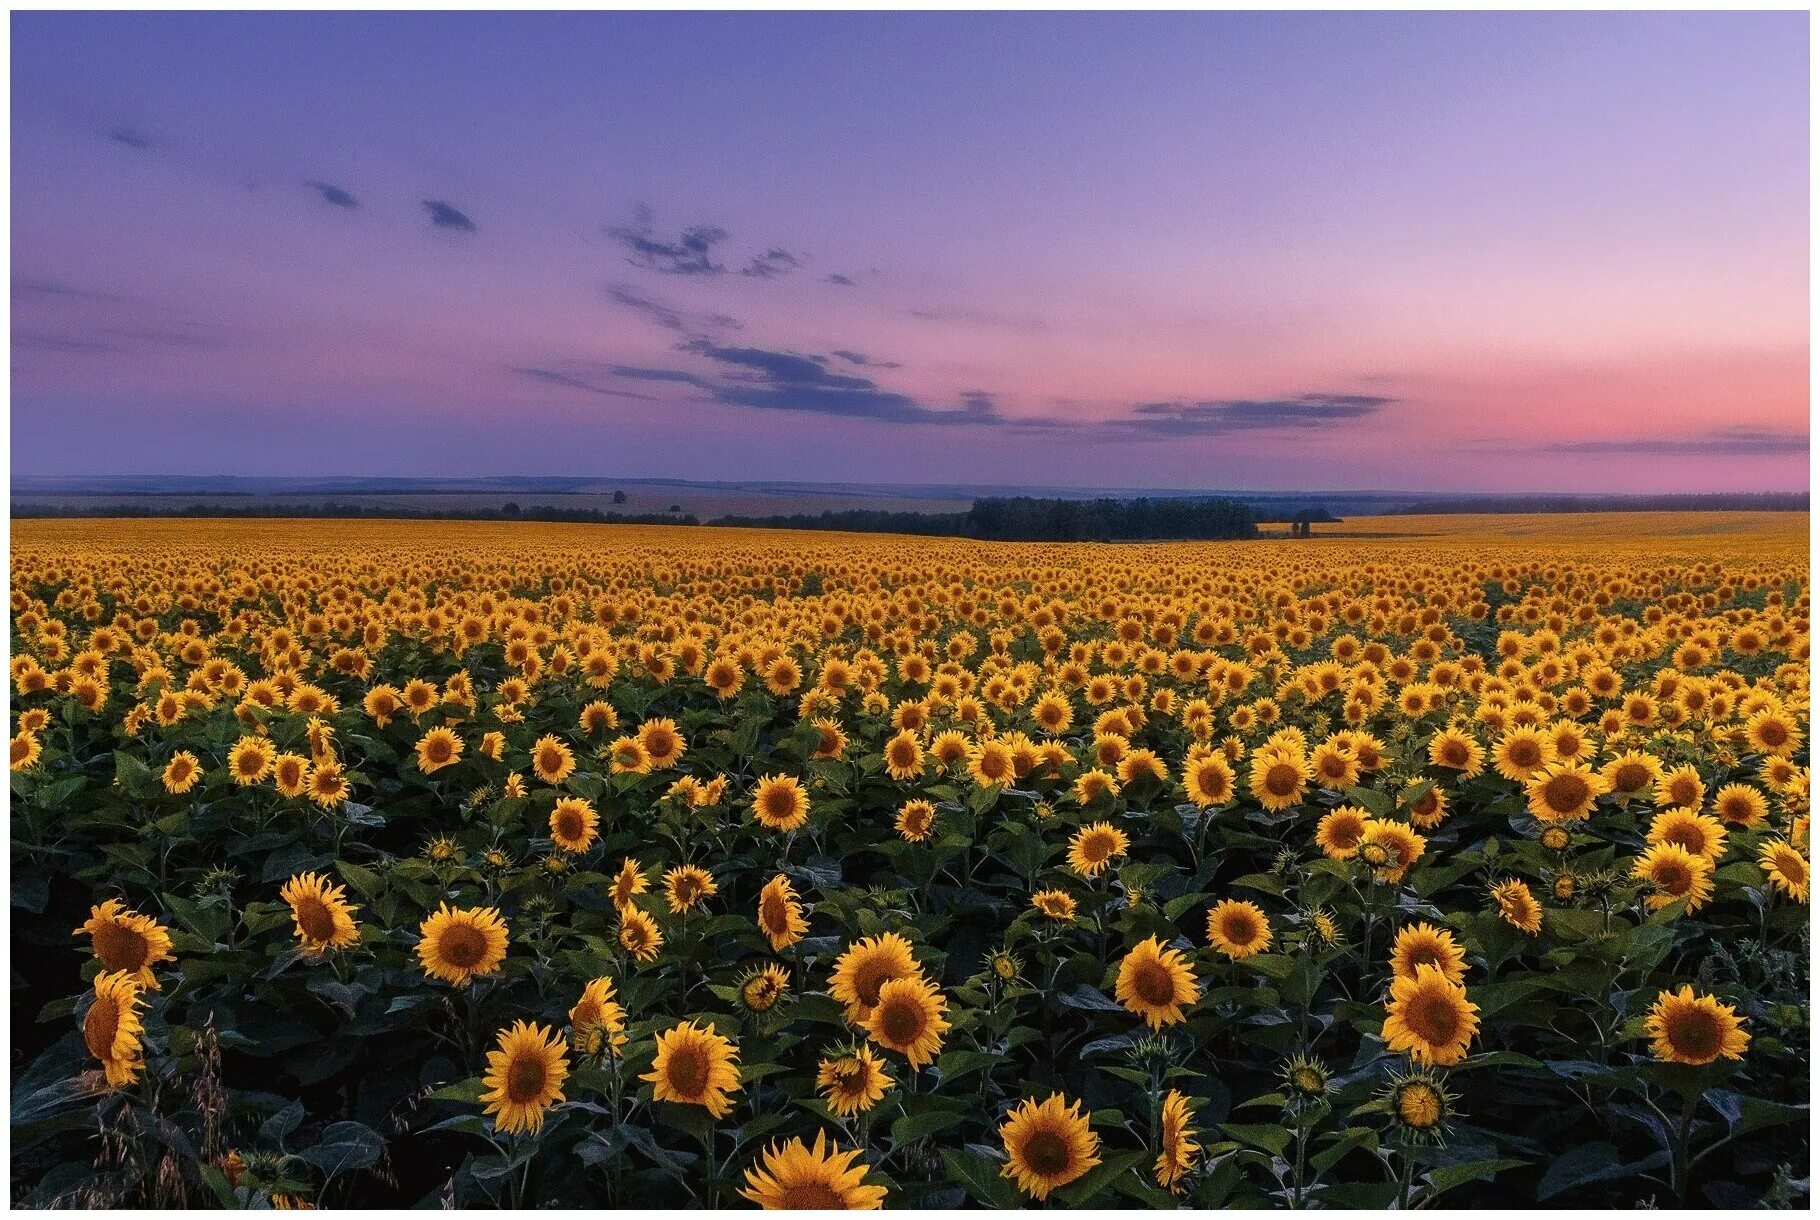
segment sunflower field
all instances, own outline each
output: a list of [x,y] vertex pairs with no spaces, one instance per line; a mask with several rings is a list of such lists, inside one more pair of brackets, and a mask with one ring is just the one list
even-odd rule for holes
[[336,521],[16,522],[11,565],[12,1197],[17,1206],[1299,1207],[1805,1205],[1808,1179],[1809,601],[1805,515],[1637,515],[1576,524],[1410,520],[1407,534],[1210,544],[1017,544],[699,528]]

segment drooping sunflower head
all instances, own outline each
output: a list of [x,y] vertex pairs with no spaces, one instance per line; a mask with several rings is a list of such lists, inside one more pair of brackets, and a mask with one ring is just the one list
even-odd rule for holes
[[170,934],[156,919],[126,908],[118,899],[109,899],[91,908],[90,917],[73,935],[90,935],[92,952],[105,971],[126,973],[140,987],[156,990],[160,987],[152,968],[162,961],[175,961]]
[[1025,1100],[1012,1110],[999,1131],[1008,1159],[1000,1174],[1015,1181],[1020,1190],[1042,1202],[1054,1190],[1079,1179],[1100,1162],[1098,1136],[1092,1132],[1078,1100],[1069,1104],[1059,1091],[1041,1103]]
[[116,1087],[132,1083],[143,1068],[142,1047],[143,1027],[139,1014],[141,988],[128,971],[102,972],[94,981],[93,997],[83,1018],[82,1033],[87,1050],[101,1063],[108,1086]]
[[359,908],[346,902],[345,888],[315,872],[292,877],[280,891],[280,896],[291,908],[296,936],[305,952],[315,956],[358,943],[359,933],[353,917]]
[[487,1090],[479,1097],[498,1130],[509,1134],[541,1131],[549,1107],[566,1099],[561,1089],[569,1071],[567,1041],[548,1028],[520,1020],[498,1034],[497,1047],[487,1054],[488,1069],[482,1078]]
[[1171,1089],[1164,1097],[1160,1110],[1160,1129],[1158,1135],[1159,1154],[1154,1165],[1155,1181],[1166,1190],[1179,1191],[1185,1178],[1192,1169],[1201,1151],[1191,1126],[1194,1115],[1186,1096],[1176,1089]]
[[780,951],[797,942],[806,933],[808,926],[801,904],[789,880],[782,874],[777,874],[760,891],[758,910],[758,923],[774,951]]
[[629,902],[619,908],[620,926],[617,939],[622,949],[633,956],[638,962],[647,963],[656,960],[663,947],[664,939],[654,918]]
[[610,888],[611,897],[616,907],[624,907],[631,903],[632,899],[648,889],[649,881],[638,861],[629,857],[624,860]]
[[420,938],[416,951],[423,969],[431,976],[459,987],[466,986],[474,977],[495,972],[504,962],[509,942],[508,929],[499,911],[490,907],[455,909],[444,903],[420,925]]
[[588,982],[576,1004],[568,1013],[570,1024],[584,1050],[595,1037],[600,1038],[602,1047],[616,1051],[625,1044],[625,1011],[615,998],[615,984],[611,978],[602,976]]
[[1779,839],[1770,839],[1762,844],[1758,858],[1759,864],[1771,886],[1798,902],[1808,902],[1810,867],[1805,855],[1789,843]]
[[1499,915],[1506,923],[1532,936],[1541,929],[1542,909],[1525,881],[1512,877],[1494,886],[1491,891],[1491,897]]
[[1065,891],[1056,888],[1035,892],[1032,896],[1032,907],[1048,918],[1060,922],[1071,922],[1076,916],[1077,904],[1073,896]]
[[1713,890],[1713,862],[1705,856],[1696,855],[1673,843],[1664,842],[1651,845],[1633,863],[1632,876],[1650,887],[1644,900],[1651,910],[1660,910],[1675,903],[1685,901],[1689,912],[1697,910],[1710,900]]

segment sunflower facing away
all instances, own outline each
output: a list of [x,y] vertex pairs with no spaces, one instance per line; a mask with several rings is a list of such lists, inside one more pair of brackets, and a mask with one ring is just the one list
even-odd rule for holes
[[714,1118],[722,1118],[732,1107],[731,1094],[740,1090],[740,1070],[737,1064],[738,1050],[734,1043],[717,1032],[712,1023],[699,1027],[692,1019],[656,1036],[656,1057],[651,1071],[639,1078],[652,1083],[654,1100],[704,1107]]
[[1533,935],[1540,930],[1543,910],[1526,883],[1520,879],[1512,878],[1496,885],[1491,892],[1491,896],[1500,916],[1505,922],[1527,934]]
[[782,1144],[773,1143],[763,1154],[759,1164],[747,1169],[741,1195],[767,1210],[820,1211],[833,1210],[873,1210],[881,1208],[888,1191],[884,1186],[867,1183],[868,1166],[860,1149],[842,1151],[827,1142],[826,1132],[817,1131],[813,1146],[806,1145],[799,1137]]
[[421,923],[417,953],[425,973],[458,987],[465,986],[475,977],[495,972],[504,961],[509,941],[507,926],[499,911],[490,907],[455,909],[445,904]]
[[640,962],[654,961],[661,951],[664,939],[654,918],[636,907],[629,904],[619,907],[621,924],[618,934],[618,944]]
[[1425,964],[1416,966],[1413,976],[1393,978],[1382,1033],[1385,1043],[1394,1052],[1405,1053],[1421,1064],[1449,1066],[1464,1058],[1469,1044],[1478,1031],[1477,1006],[1468,1000],[1464,988],[1450,981],[1441,970]]
[[1060,922],[1070,922],[1076,917],[1077,905],[1073,896],[1062,890],[1049,889],[1033,893],[1032,898],[1032,907],[1048,918]]
[[509,1134],[541,1131],[549,1107],[566,1099],[561,1088],[568,1074],[567,1041],[548,1028],[521,1020],[498,1034],[498,1047],[487,1054],[488,1069],[482,1079],[487,1091],[480,1096],[486,1114],[493,1116],[496,1129]]
[[101,1062],[108,1086],[117,1087],[132,1083],[143,1068],[141,1039],[144,1029],[138,1014],[141,987],[127,971],[98,974],[94,983],[94,997],[84,1017],[82,1028],[84,1041],[90,1053]]
[[1000,1128],[1000,1136],[1008,1158],[1000,1174],[1015,1181],[1020,1190],[1042,1202],[1051,1192],[1080,1178],[1100,1162],[1098,1136],[1091,1131],[1080,1102],[1067,1103],[1059,1091],[1040,1104],[1026,1099],[1013,1109]]
[[943,1035],[951,1026],[944,1016],[948,1002],[934,984],[919,976],[887,980],[878,990],[878,1001],[862,1023],[869,1036],[883,1047],[905,1055],[912,1068],[919,1068],[932,1061],[940,1049]]
[[570,1025],[576,1034],[579,1047],[586,1052],[596,1035],[603,1040],[606,1048],[616,1052],[625,1044],[625,1011],[615,998],[615,985],[611,978],[602,976],[588,982],[576,1004],[568,1012]]
[[107,972],[125,972],[139,986],[156,990],[160,987],[151,968],[160,962],[175,960],[170,933],[155,919],[128,909],[118,899],[108,899],[100,905],[91,907],[90,917],[73,935],[90,935],[92,952]]
[[280,891],[280,897],[290,906],[296,935],[304,952],[319,956],[331,950],[346,948],[358,942],[359,934],[353,915],[359,908],[346,902],[345,888],[316,873],[307,873],[291,878]]
[[1152,1030],[1184,1021],[1183,1006],[1194,1004],[1199,994],[1193,970],[1185,956],[1178,950],[1165,948],[1159,938],[1152,936],[1132,949],[1121,962],[1116,983],[1115,998],[1130,1011],[1143,1017]]
[[890,980],[921,976],[921,969],[913,957],[909,941],[897,933],[886,933],[880,936],[859,941],[849,946],[836,960],[828,988],[833,998],[846,1006],[848,1019],[859,1024],[879,1001],[880,989]]
[[825,1102],[833,1112],[844,1118],[870,1110],[884,1095],[894,1082],[883,1061],[875,1055],[869,1046],[862,1044],[850,1052],[819,1060],[817,1084]]
[[1194,1166],[1200,1150],[1192,1129],[1193,1112],[1186,1097],[1179,1090],[1171,1089],[1163,1100],[1160,1113],[1159,1153],[1154,1166],[1155,1180],[1164,1188],[1179,1192],[1182,1180]]
[[760,892],[757,919],[759,926],[774,951],[781,951],[801,939],[808,927],[800,902],[790,881],[780,873],[767,882]]

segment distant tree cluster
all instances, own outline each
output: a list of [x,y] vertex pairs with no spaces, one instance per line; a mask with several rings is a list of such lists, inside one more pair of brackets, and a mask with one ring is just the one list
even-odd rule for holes
[[720,517],[711,525],[891,533],[927,536],[953,536],[988,540],[1057,541],[1115,541],[1157,539],[1230,539],[1254,537],[1258,515],[1244,503],[1220,499],[1118,499],[1072,500],[1052,498],[1014,497],[977,499],[968,511],[957,513],[929,513],[856,510],[759,517]]
[[225,505],[196,503],[180,506],[119,504],[73,507],[22,503],[11,508],[13,518],[101,517],[118,518],[327,518],[458,520],[526,520],[571,523],[614,524],[699,525],[699,518],[681,512],[633,514],[605,512],[597,509],[538,505],[523,507],[512,501],[498,507],[432,509],[332,503]]

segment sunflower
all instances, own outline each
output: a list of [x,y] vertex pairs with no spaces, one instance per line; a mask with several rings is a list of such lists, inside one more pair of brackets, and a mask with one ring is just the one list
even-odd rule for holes
[[563,783],[575,770],[574,756],[569,747],[552,735],[545,734],[534,743],[531,753],[532,768],[538,778],[548,784],[555,785]]
[[861,940],[849,946],[835,961],[829,985],[829,994],[846,1007],[848,1020],[860,1024],[878,1002],[882,986],[888,981],[921,976],[921,969],[913,957],[910,942],[898,933],[886,933],[880,936]]
[[1459,772],[1466,778],[1472,778],[1483,770],[1485,750],[1473,736],[1455,728],[1446,728],[1437,733],[1429,742],[1428,755],[1432,765]]
[[647,774],[652,770],[648,753],[635,737],[623,736],[614,740],[607,748],[610,774]]
[[1200,1151],[1191,1126],[1193,1115],[1186,1096],[1172,1088],[1163,1100],[1160,1112],[1159,1154],[1154,1165],[1154,1176],[1159,1185],[1172,1191],[1181,1191],[1181,1181],[1193,1167]]
[[1684,808],[1674,808],[1657,813],[1652,819],[1647,835],[1648,844],[1672,843],[1693,854],[1703,856],[1715,862],[1724,854],[1728,831],[1717,818]]
[[816,1082],[826,1104],[838,1116],[848,1118],[872,1109],[894,1082],[883,1061],[875,1055],[869,1046],[862,1044],[850,1052],[833,1057],[820,1059]]
[[615,985],[611,978],[602,976],[588,982],[576,1004],[568,1012],[570,1025],[584,1049],[597,1036],[603,1039],[608,1048],[616,1053],[625,1043],[625,1011],[615,998]]
[[651,768],[661,770],[673,765],[685,754],[686,744],[675,722],[667,717],[644,722],[638,731],[637,740],[644,750]]
[[905,781],[921,777],[924,765],[924,756],[916,734],[908,728],[900,731],[887,741],[883,750],[883,758],[888,775],[894,780]]
[[1072,788],[1072,794],[1077,804],[1086,807],[1117,792],[1118,783],[1115,777],[1107,772],[1098,768],[1091,768],[1079,774]]
[[1079,875],[1091,879],[1099,877],[1112,859],[1125,855],[1129,849],[1130,841],[1128,835],[1108,822],[1102,821],[1087,825],[1070,839],[1068,865]]
[[1249,789],[1267,811],[1280,812],[1297,804],[1304,796],[1312,771],[1307,761],[1298,754],[1260,750],[1253,760],[1249,775]]
[[998,740],[975,743],[969,750],[967,758],[969,774],[976,786],[983,788],[1008,785],[1015,779],[1015,766],[1010,747]]
[[690,1020],[657,1035],[655,1060],[651,1071],[639,1078],[652,1083],[654,1100],[704,1107],[713,1118],[722,1118],[732,1107],[731,1094],[740,1090],[740,1070],[736,1062],[739,1053],[736,1045],[716,1031],[712,1022],[703,1027]]
[[42,746],[37,735],[30,731],[22,731],[10,738],[10,770],[15,771],[28,770],[36,764],[42,753]]
[[944,1016],[948,1002],[933,983],[919,975],[889,979],[878,988],[878,999],[861,1024],[871,1038],[885,1048],[904,1054],[913,1068],[919,1068],[932,1061],[940,1049],[943,1035],[951,1026]]
[[1650,886],[1652,892],[1645,895],[1645,902],[1651,910],[1660,910],[1676,902],[1686,900],[1688,912],[1698,910],[1712,897],[1714,863],[1704,856],[1696,855],[1673,843],[1660,843],[1649,846],[1633,865],[1632,876]]
[[1536,819],[1547,822],[1588,820],[1598,797],[1609,790],[1609,783],[1603,776],[1577,761],[1568,760],[1551,763],[1530,777],[1524,784],[1529,811]]
[[875,1210],[881,1208],[888,1192],[885,1186],[867,1183],[869,1168],[860,1149],[842,1151],[827,1142],[826,1132],[817,1131],[813,1147],[794,1137],[784,1144],[773,1143],[761,1156],[760,1164],[747,1169],[741,1195],[766,1210],[816,1211],[837,1210]]
[[782,874],[777,874],[763,887],[759,896],[757,922],[774,951],[781,951],[800,940],[808,928],[801,904],[790,881]]
[[1695,994],[1691,986],[1685,984],[1676,992],[1661,992],[1644,1021],[1644,1033],[1652,1039],[1651,1054],[1660,1061],[1695,1066],[1709,1064],[1720,1058],[1741,1059],[1751,1039],[1734,1007],[1720,1002],[1716,996]]
[[577,797],[564,797],[557,800],[549,817],[549,828],[552,841],[562,851],[574,854],[586,852],[598,838],[599,814],[588,800]]
[[623,859],[621,868],[616,875],[611,887],[611,897],[615,907],[622,908],[628,905],[636,895],[643,893],[648,889],[649,879],[645,876],[640,863],[630,857]]
[[1060,922],[1070,922],[1076,917],[1077,905],[1075,899],[1064,890],[1050,889],[1036,892],[1032,896],[1032,907],[1048,918]]
[[448,728],[439,726],[431,729],[420,738],[415,747],[418,768],[425,774],[430,774],[459,762],[463,747],[460,737]]
[[1452,1115],[1455,1098],[1445,1090],[1443,1076],[1428,1070],[1420,1069],[1407,1073],[1393,1073],[1383,1096],[1387,1109],[1400,1129],[1404,1141],[1412,1143],[1438,1141],[1441,1130]]
[[1321,744],[1314,749],[1309,761],[1315,779],[1321,787],[1331,790],[1342,790],[1357,784],[1361,772],[1356,754],[1338,742],[1329,741]]
[[1143,1017],[1152,1030],[1184,1021],[1183,1006],[1193,1004],[1200,994],[1192,968],[1180,950],[1164,947],[1159,938],[1152,936],[1132,949],[1120,962],[1114,997],[1128,1010]]
[[1265,951],[1273,942],[1273,934],[1265,913],[1255,904],[1244,900],[1226,899],[1209,909],[1206,920],[1208,940],[1211,946],[1232,960],[1243,960]]
[[1457,942],[1451,932],[1424,922],[1408,926],[1399,931],[1393,943],[1390,962],[1394,976],[1414,978],[1417,966],[1428,965],[1440,970],[1451,983],[1463,983],[1466,971],[1465,951]]
[[754,815],[759,823],[769,829],[782,832],[794,831],[806,823],[809,815],[810,804],[807,792],[796,778],[780,775],[762,777],[754,793],[752,804]]
[[466,986],[475,976],[488,974],[498,970],[505,960],[509,939],[507,926],[497,909],[489,907],[454,909],[444,903],[420,925],[420,939],[416,951],[425,973],[458,987]]
[[1347,805],[1337,807],[1322,817],[1316,828],[1315,843],[1329,859],[1346,860],[1356,855],[1359,843],[1371,819],[1369,814],[1360,807]]
[[[1424,854],[1427,840],[1403,822],[1374,820],[1367,825],[1360,839],[1360,856],[1372,865],[1374,876],[1383,881],[1393,884],[1399,883],[1408,869]],[[1370,858],[1378,854],[1372,848],[1380,849],[1385,857],[1381,863]]]
[[1705,787],[1695,767],[1690,764],[1682,766],[1664,774],[1657,782],[1655,789],[1655,804],[1661,807],[1674,807],[1699,808],[1704,801]]
[[1787,842],[1779,839],[1770,839],[1761,845],[1758,861],[1770,885],[1798,902],[1808,902],[1809,876],[1809,865],[1805,856]]
[[1542,910],[1525,881],[1513,877],[1493,887],[1491,896],[1500,916],[1505,922],[1529,935],[1533,935],[1541,929]]
[[101,1062],[109,1087],[117,1087],[132,1083],[143,1069],[142,1046],[143,1027],[138,1013],[141,988],[128,971],[99,973],[94,982],[94,997],[84,1016],[82,1026],[83,1039],[90,1053]]
[[238,786],[246,786],[259,783],[270,773],[277,749],[266,738],[255,736],[243,736],[228,753],[228,768],[234,783]]
[[1795,721],[1778,708],[1766,707],[1752,715],[1745,726],[1746,738],[1753,752],[1764,755],[1791,757],[1800,745],[1802,735]]
[[126,974],[137,986],[156,990],[160,988],[152,967],[163,961],[175,961],[170,933],[154,918],[128,909],[118,899],[109,899],[97,906],[92,906],[89,919],[72,934],[77,936],[90,935],[91,950],[105,972]]
[[1202,809],[1224,804],[1232,799],[1235,791],[1235,774],[1223,754],[1215,752],[1198,756],[1188,761],[1183,778],[1183,786],[1191,802]]
[[562,1086],[569,1072],[567,1041],[546,1027],[520,1020],[498,1034],[497,1048],[487,1053],[488,1068],[481,1081],[487,1088],[479,1097],[498,1131],[510,1134],[541,1132],[549,1108],[565,1099]]
[[1610,791],[1622,797],[1637,796],[1651,791],[1663,776],[1662,764],[1652,755],[1636,751],[1626,751],[1604,764],[1600,772],[1610,785]]
[[914,799],[904,803],[896,815],[895,825],[898,832],[907,842],[923,842],[930,837],[936,812],[932,803],[922,799]]
[[347,799],[350,787],[342,764],[331,757],[317,763],[310,772],[308,783],[308,793],[311,801],[324,808],[333,808]]
[[358,943],[359,935],[353,915],[360,907],[347,903],[344,886],[331,884],[328,878],[313,872],[292,877],[280,890],[280,896],[291,908],[295,933],[304,952],[319,956],[330,950],[345,948]]
[[1505,733],[1494,746],[1492,753],[1493,766],[1499,775],[1514,782],[1523,782],[1555,760],[1553,745],[1548,735],[1531,726],[1517,726]]
[[293,753],[281,753],[274,760],[271,774],[275,786],[279,793],[286,797],[297,797],[306,792],[309,786],[310,772],[309,759]]
[[752,1013],[762,1013],[771,1010],[788,994],[790,976],[785,968],[775,963],[766,963],[745,973],[738,981],[738,994],[742,1006]]
[[1748,829],[1755,828],[1767,818],[1769,809],[1768,798],[1753,786],[1741,783],[1732,783],[1720,788],[1714,798],[1714,814],[1726,825]]
[[1420,1063],[1447,1066],[1461,1061],[1478,1029],[1477,1007],[1467,999],[1465,989],[1450,980],[1441,969],[1425,964],[1417,964],[1412,975],[1393,977],[1381,1036],[1391,1051],[1407,1054]]
[[656,960],[664,944],[664,939],[655,920],[647,913],[630,904],[619,907],[620,927],[617,939],[621,948],[632,955],[638,961],[647,963]]
[[202,769],[197,758],[192,752],[186,750],[175,753],[162,771],[161,780],[166,791],[175,795],[187,794],[198,782],[202,774]]
[[1014,1180],[1022,1191],[1042,1202],[1054,1190],[1080,1178],[1100,1162],[1098,1136],[1090,1130],[1088,1117],[1081,1112],[1081,1102],[1067,1103],[1059,1091],[1040,1104],[1026,1099],[1013,1109],[998,1131],[1008,1158],[1000,1175]]
[[708,872],[697,865],[685,864],[669,870],[664,877],[664,888],[667,901],[673,913],[681,914],[693,909],[705,899],[718,892],[718,887]]

